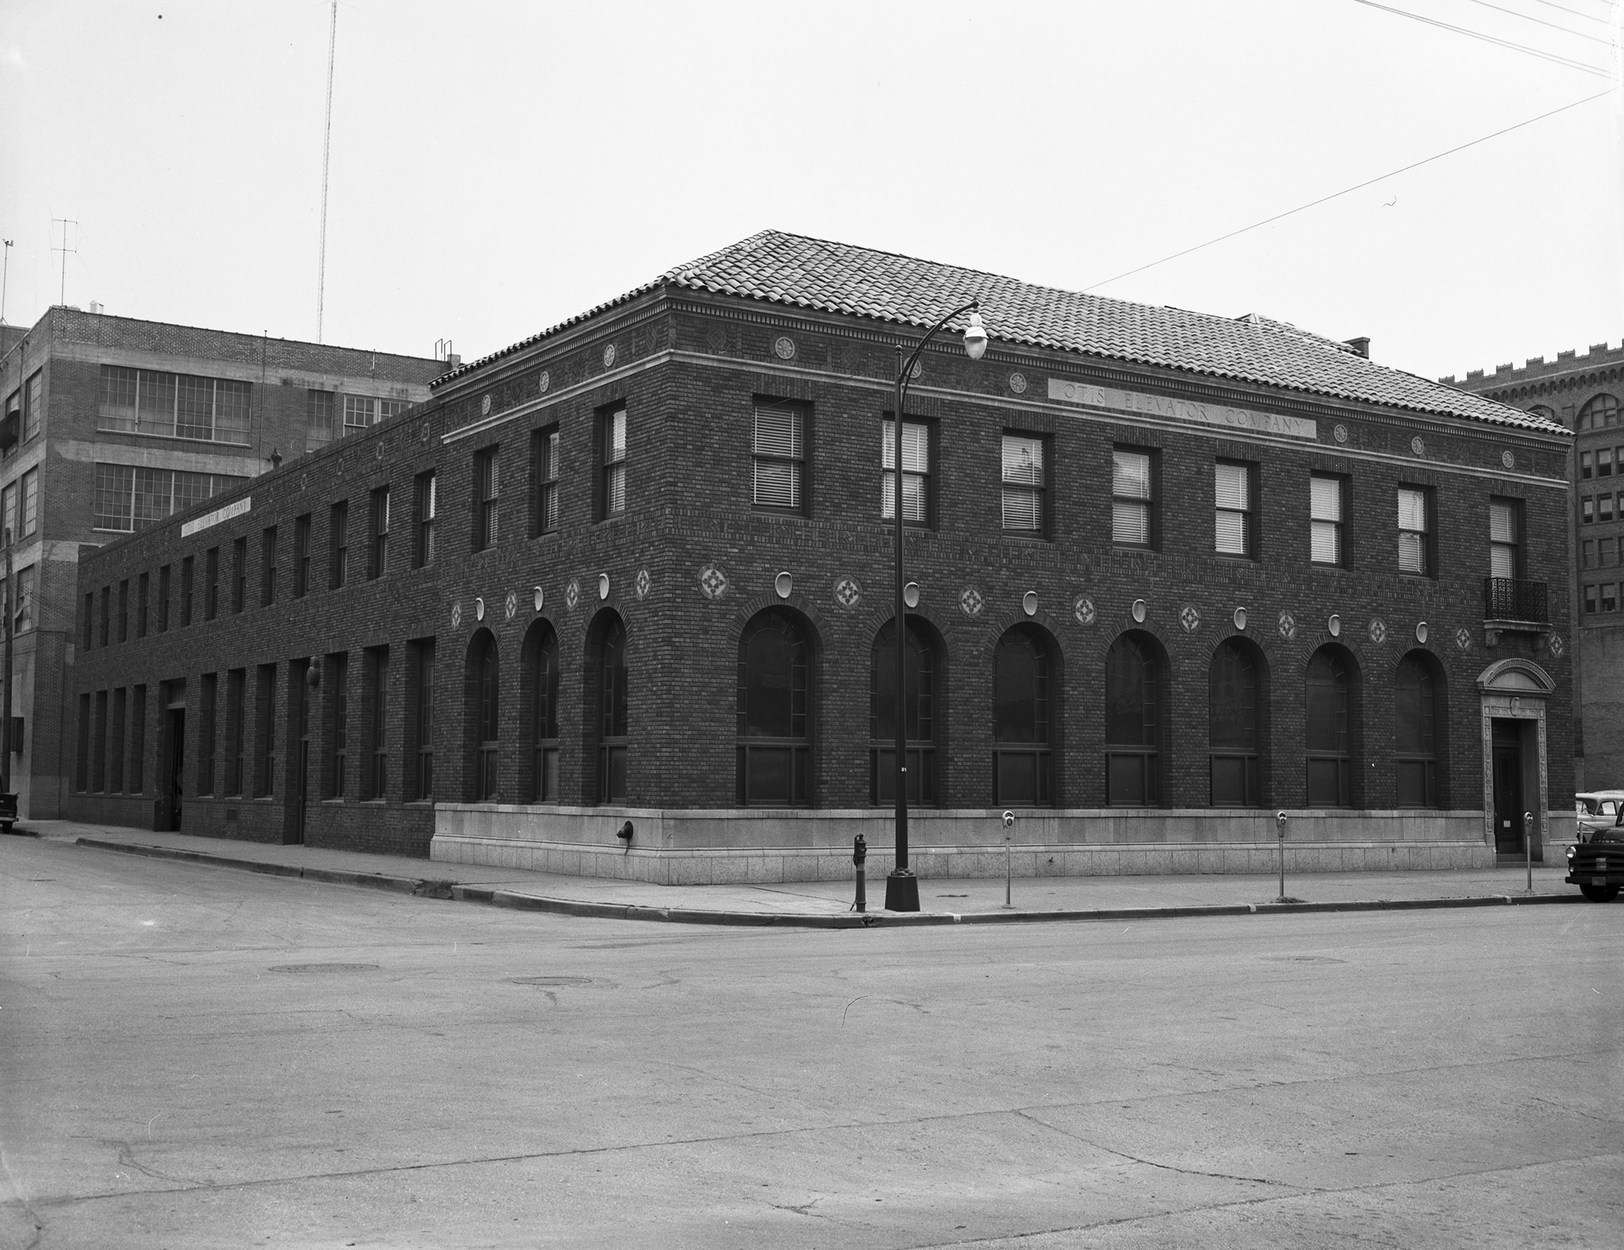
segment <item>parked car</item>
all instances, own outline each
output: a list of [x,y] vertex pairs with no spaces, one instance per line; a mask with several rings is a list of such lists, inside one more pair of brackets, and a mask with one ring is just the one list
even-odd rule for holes
[[1616,827],[1624,810],[1624,790],[1599,790],[1590,792],[1582,792],[1575,795],[1575,808],[1578,842],[1589,842],[1595,831]]
[[1569,846],[1567,853],[1568,872],[1565,882],[1578,885],[1585,899],[1606,903],[1617,897],[1624,886],[1624,824],[1615,823],[1594,830],[1588,840]]

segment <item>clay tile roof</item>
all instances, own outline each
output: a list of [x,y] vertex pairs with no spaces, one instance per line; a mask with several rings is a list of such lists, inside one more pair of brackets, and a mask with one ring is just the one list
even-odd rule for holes
[[[768,230],[670,270],[635,290],[488,358],[495,359],[663,285],[866,318],[924,330],[957,305],[979,298],[985,327],[994,344],[1002,341],[1334,398],[1567,435],[1562,424],[1365,358],[1344,344],[1262,316],[1229,317],[1134,303],[1028,283],[1013,278],[805,236]],[[486,362],[479,361],[444,376],[443,381]]]

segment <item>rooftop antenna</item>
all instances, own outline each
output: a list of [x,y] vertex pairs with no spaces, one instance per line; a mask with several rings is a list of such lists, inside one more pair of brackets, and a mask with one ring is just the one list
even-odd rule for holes
[[67,246],[68,226],[76,226],[80,223],[72,219],[53,219],[53,224],[62,225],[62,246],[53,246],[52,250],[62,252],[61,281],[61,289],[59,295],[59,304],[65,304],[65,281],[66,257],[71,252],[76,254],[76,247],[72,248]]
[[4,252],[4,265],[0,272],[0,327],[5,324],[4,310],[5,306],[5,295],[9,272],[9,255],[14,241],[8,238],[3,240]]
[[327,78],[320,227],[318,278],[318,315],[316,341],[319,345],[323,340],[323,328],[326,238],[333,80],[336,37],[337,0],[332,0],[331,6],[328,73]]

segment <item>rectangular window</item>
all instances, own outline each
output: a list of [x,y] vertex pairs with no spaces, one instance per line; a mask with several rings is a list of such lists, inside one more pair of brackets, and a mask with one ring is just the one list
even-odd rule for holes
[[307,452],[315,451],[331,442],[335,436],[336,409],[334,392],[317,390],[307,390],[306,432],[305,447]]
[[1398,565],[1400,572],[1431,576],[1433,572],[1430,491],[1425,488],[1399,487],[1397,494]]
[[324,784],[324,798],[344,798],[348,754],[347,693],[348,653],[338,652],[325,657],[322,683],[325,695],[325,733],[328,748]]
[[9,542],[11,538],[18,536],[16,511],[17,483],[10,483],[0,490],[0,523],[4,532],[0,534],[0,540]]
[[404,743],[405,801],[422,801],[431,799],[434,793],[433,762],[434,685],[435,677],[435,639],[429,638],[408,641],[405,701],[406,730]]
[[806,406],[791,401],[758,399],[755,404],[752,447],[753,465],[753,503],[755,507],[800,513],[805,511],[806,450]]
[[1492,498],[1490,502],[1490,576],[1497,579],[1515,579],[1521,576],[1520,546],[1521,542],[1521,501],[1507,498]]
[[1595,516],[1595,502],[1593,496],[1586,496],[1581,499],[1581,523],[1586,524],[1593,524]]
[[37,530],[39,522],[38,469],[30,469],[21,476],[21,508],[19,537],[27,538]]
[[147,635],[149,628],[150,575],[144,572],[139,575],[137,583],[137,603],[136,607],[137,623],[137,637],[141,638]]
[[74,788],[78,792],[86,792],[89,787],[90,755],[90,693],[81,693],[78,702],[77,733],[77,748],[75,760]]
[[1311,563],[1340,566],[1344,563],[1345,482],[1341,477],[1316,473],[1311,475]]
[[24,631],[33,628],[36,622],[35,599],[37,574],[35,566],[30,565],[20,569],[17,575],[16,598],[13,606],[14,616],[14,626],[17,631]]
[[[122,579],[119,585],[117,638],[120,643],[127,641],[128,637],[128,616],[129,584],[127,579]],[[20,614],[24,609],[19,594],[19,605],[17,610]],[[23,570],[27,572],[32,570]]]
[[345,436],[367,429],[376,419],[376,401],[371,397],[344,395],[343,400],[343,412],[344,432]]
[[1618,607],[1617,596],[1617,584],[1612,582],[1602,583],[1600,590],[1600,611],[1607,613],[1616,612]]
[[601,472],[599,495],[599,519],[606,519],[624,514],[627,502],[627,428],[626,409],[621,406],[599,413],[599,437]]
[[390,492],[387,485],[371,490],[369,498],[368,525],[367,579],[375,580],[385,575],[387,571],[389,528]]
[[207,549],[205,563],[205,595],[204,614],[205,620],[213,620],[218,616],[220,569],[220,548],[216,546]]
[[124,793],[126,737],[127,693],[126,688],[120,687],[112,691],[111,736],[109,790],[113,793]]
[[93,790],[100,792],[105,790],[106,776],[108,694],[106,690],[95,692],[95,721],[93,729],[93,769],[91,782]]
[[556,531],[559,521],[559,491],[560,473],[559,458],[560,436],[559,429],[555,426],[531,432],[532,473],[534,485],[534,508],[531,524],[531,537]]
[[243,754],[245,738],[245,702],[246,668],[236,668],[228,671],[227,676],[222,793],[228,796],[240,796],[243,792]]
[[277,666],[273,663],[258,665],[256,673],[256,703],[255,772],[254,797],[266,797],[272,795],[276,765],[276,686]]
[[1215,551],[1219,554],[1252,557],[1257,556],[1255,465],[1240,462],[1217,461],[1214,468],[1215,510]]
[[[902,515],[905,523],[927,525],[931,514],[930,477],[932,468],[929,425],[905,420],[902,424]],[[896,458],[896,427],[892,418],[882,420],[882,484],[881,517],[894,520],[897,487]]]
[[245,535],[235,539],[233,543],[233,567],[232,610],[233,614],[239,614],[244,611],[246,604],[246,590],[248,575],[248,540]]
[[100,594],[99,645],[104,647],[108,645],[110,640],[110,587],[102,587]]
[[1614,511],[1614,498],[1610,493],[1598,496],[1597,522],[1609,522],[1613,519]]
[[1579,452],[1580,475],[1581,479],[1591,479],[1594,475],[1594,453],[1588,450]]
[[292,596],[297,599],[306,595],[310,586],[310,574],[312,561],[311,540],[312,516],[307,513],[296,517],[294,532],[294,566]]
[[269,606],[275,603],[277,595],[278,566],[277,527],[272,526],[262,529],[260,557],[261,584],[260,591],[260,607]]
[[1046,440],[1040,436],[1005,432],[1001,444],[1002,527],[1005,532],[1038,536],[1045,534],[1047,527],[1046,494]]
[[329,512],[329,557],[328,580],[329,589],[339,589],[345,585],[347,577],[348,526],[348,512],[347,501],[340,501],[331,505]]
[[363,685],[361,713],[363,724],[361,799],[376,800],[385,798],[387,779],[387,746],[389,650],[387,646],[367,647],[363,653]]
[[474,459],[474,496],[476,503],[474,514],[473,551],[488,550],[496,544],[499,534],[499,512],[500,480],[498,448],[490,447],[476,453]]
[[[1595,558],[1592,564],[1596,567],[1609,567],[1618,563],[1618,540],[1614,537],[1606,537],[1599,540],[1596,544]],[[1590,545],[1591,540],[1585,540],[1586,548]]]
[[417,475],[414,480],[413,515],[413,568],[422,568],[432,563],[434,558],[437,499],[436,475],[432,469]]
[[169,629],[169,609],[172,574],[172,566],[167,564],[160,567],[157,594],[157,631],[161,633]]
[[146,724],[146,685],[138,685],[132,688],[130,716],[129,745],[128,793],[141,794],[144,788],[144,743]]
[[181,566],[180,593],[180,625],[187,628],[192,622],[193,610],[195,558],[189,555],[183,558]]
[[1583,611],[1587,614],[1593,614],[1597,611],[1598,596],[1597,587],[1593,585],[1585,585],[1583,589]]
[[168,373],[117,366],[102,366],[97,430],[142,434],[243,445],[247,443],[251,392],[249,382]]
[[94,529],[126,533],[139,531],[247,481],[247,476],[204,473],[103,463],[97,463],[92,499],[92,525]]
[[1115,544],[1148,547],[1155,542],[1155,460],[1151,452],[1116,447],[1113,451],[1112,504],[1112,537]]
[[1611,477],[1614,470],[1614,449],[1610,446],[1597,449],[1596,454],[1596,473],[1598,477]]
[[23,408],[21,440],[26,441],[39,433],[43,415],[43,372],[38,370],[28,379]]
[[86,592],[83,597],[79,631],[81,648],[87,650],[92,647],[94,636],[94,592]]
[[215,795],[217,738],[216,727],[218,688],[218,675],[212,671],[202,674],[199,686],[199,715],[197,793],[203,795]]

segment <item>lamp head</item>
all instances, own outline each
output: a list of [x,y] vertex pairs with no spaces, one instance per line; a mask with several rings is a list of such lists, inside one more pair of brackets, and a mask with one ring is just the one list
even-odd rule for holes
[[985,353],[988,342],[988,337],[978,310],[972,310],[969,314],[968,322],[964,335],[964,347],[971,360],[980,360]]

